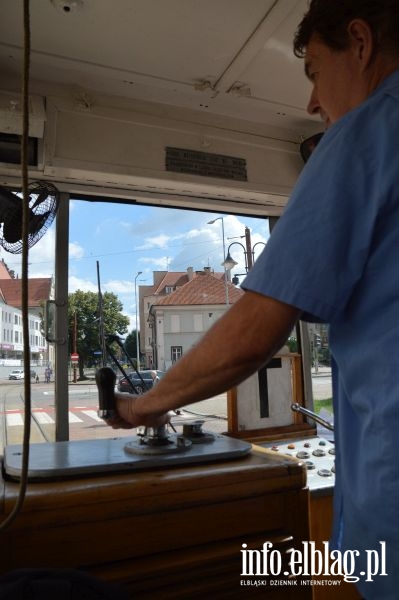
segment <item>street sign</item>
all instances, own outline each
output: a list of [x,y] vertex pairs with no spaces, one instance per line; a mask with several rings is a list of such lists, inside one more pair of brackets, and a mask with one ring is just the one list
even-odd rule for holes
[[71,362],[74,363],[78,363],[79,359],[79,354],[75,353],[72,353],[71,356]]

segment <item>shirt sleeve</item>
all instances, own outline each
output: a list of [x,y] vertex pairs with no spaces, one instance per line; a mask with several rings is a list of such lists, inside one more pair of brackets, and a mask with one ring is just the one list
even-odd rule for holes
[[242,288],[269,296],[299,308],[309,320],[332,322],[345,310],[353,291],[361,277],[366,262],[378,212],[378,157],[369,137],[367,124],[372,118],[373,110],[371,106],[371,110],[351,111],[331,127],[326,133],[303,170],[283,215],[276,225],[264,250],[242,284]]

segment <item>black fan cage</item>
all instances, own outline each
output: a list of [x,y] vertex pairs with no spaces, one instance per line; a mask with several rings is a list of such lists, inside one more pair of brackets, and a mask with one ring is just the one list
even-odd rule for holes
[[[48,182],[35,181],[28,185],[29,205],[29,219],[27,243],[29,249],[39,241],[50,227],[55,217],[59,203],[59,193],[56,187],[52,184]],[[0,197],[0,218],[1,222],[0,231],[0,244],[7,251],[14,254],[18,254],[22,252],[23,245],[22,238],[22,229],[23,201],[21,197],[6,190],[2,189]]]

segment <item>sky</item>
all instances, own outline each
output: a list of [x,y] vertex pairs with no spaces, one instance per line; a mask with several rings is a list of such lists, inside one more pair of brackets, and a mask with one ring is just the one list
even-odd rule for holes
[[[238,265],[231,271],[232,275],[245,272],[243,248],[239,244],[245,245],[244,230],[247,225],[251,232],[251,243],[257,258],[269,236],[268,220],[215,213],[133,205],[83,201],[72,199],[70,205],[69,260],[69,293],[81,290],[98,292],[97,275],[97,260],[99,265],[101,290],[115,293],[123,305],[122,312],[130,318],[129,332],[135,328],[136,310],[135,285],[151,285],[153,281],[153,271],[186,271],[189,266],[198,271],[208,266],[222,273],[223,249],[222,223],[221,218],[211,225],[207,222],[223,216],[225,252],[231,244],[230,253]],[[49,277],[54,275],[55,222],[42,238],[29,252],[29,277]],[[10,254],[1,249],[0,256],[16,273],[20,273],[20,256]]]

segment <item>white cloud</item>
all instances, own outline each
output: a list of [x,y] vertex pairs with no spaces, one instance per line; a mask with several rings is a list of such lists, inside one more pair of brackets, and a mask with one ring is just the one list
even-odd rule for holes
[[[55,268],[55,230],[52,226],[36,244],[29,249],[28,256],[28,273],[30,278],[45,277],[50,277],[54,274]],[[8,267],[14,271],[17,276],[21,277],[22,261],[22,254],[11,254],[2,249],[1,255]]]
[[124,280],[110,280],[101,284],[102,292],[107,291],[115,293],[116,295],[121,294],[130,294],[134,293],[134,281]]
[[146,239],[144,243],[136,247],[135,250],[145,250],[153,248],[165,248],[168,244],[173,238],[164,234],[159,234],[158,236],[150,237]]
[[143,257],[139,259],[140,265],[149,265],[146,269],[147,272],[154,270],[160,270],[164,271],[167,270],[167,266],[169,261],[169,257],[165,256],[159,257]]
[[97,292],[98,288],[96,284],[89,280],[82,279],[75,276],[70,276],[68,280],[68,292],[73,293],[78,290],[84,291],[85,292],[89,291],[93,292]]
[[72,259],[78,259],[82,258],[85,254],[85,249],[78,243],[74,242],[70,242],[69,245],[69,258]]

